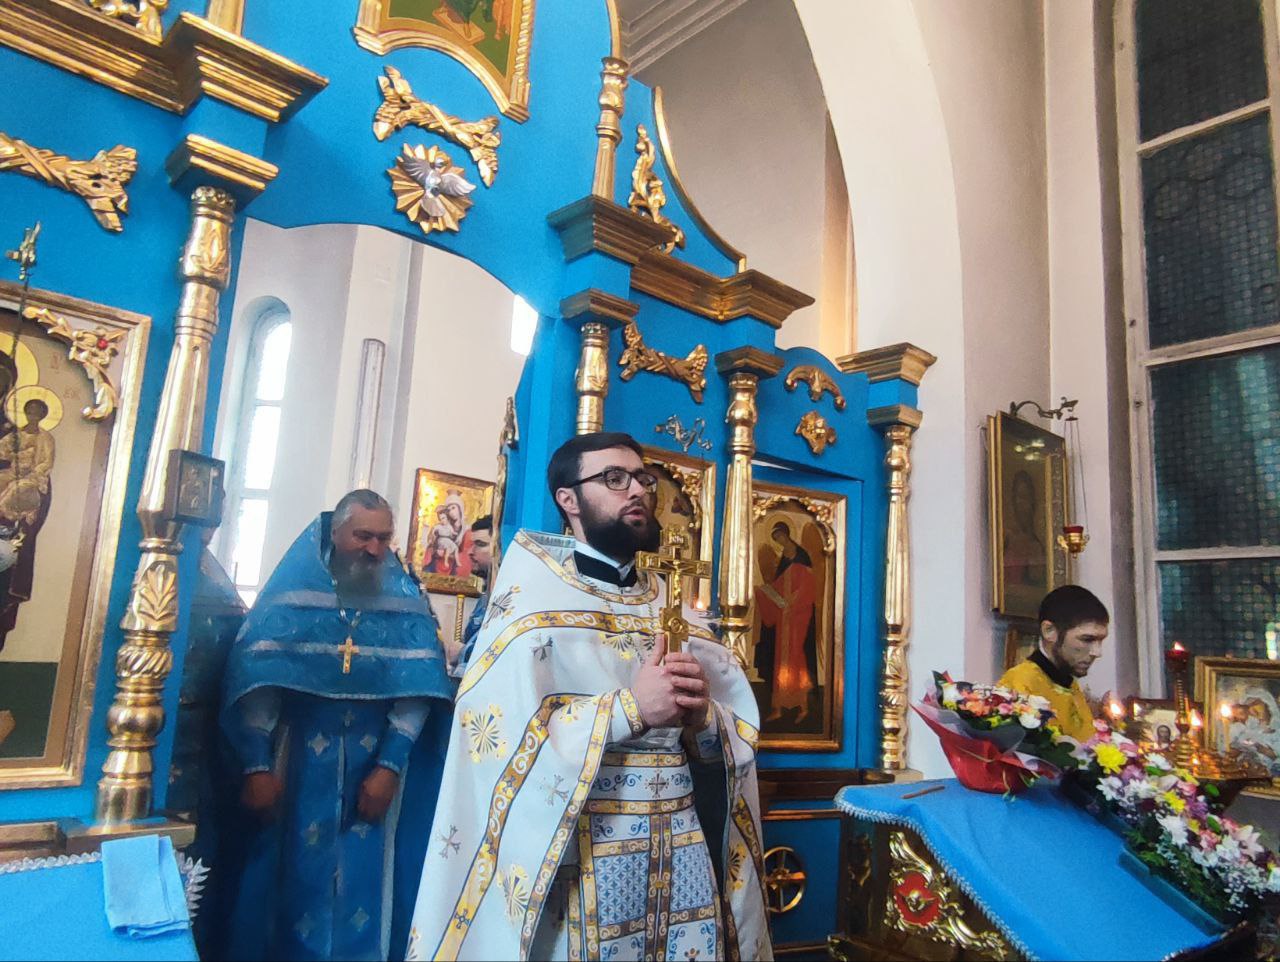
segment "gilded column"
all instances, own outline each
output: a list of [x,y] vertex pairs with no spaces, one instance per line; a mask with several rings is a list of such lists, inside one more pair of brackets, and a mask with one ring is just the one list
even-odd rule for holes
[[610,331],[624,325],[635,317],[639,308],[637,304],[599,289],[588,289],[563,299],[560,306],[563,318],[579,327],[581,340],[580,360],[575,376],[575,387],[578,399],[576,426],[576,434],[580,435],[602,431],[604,426],[604,404],[608,391],[609,345]]
[[751,648],[753,594],[752,561],[754,555],[752,501],[752,461],[755,451],[755,428],[759,418],[756,401],[759,379],[776,375],[782,369],[783,359],[754,348],[746,347],[716,355],[717,370],[728,377],[730,400],[725,420],[729,427],[729,457],[721,541],[719,584],[719,603],[725,644],[734,652],[752,680],[760,680],[753,666],[754,653]]
[[183,286],[175,319],[175,334],[137,511],[143,531],[142,550],[122,626],[125,638],[116,658],[117,691],[108,715],[110,751],[97,788],[96,819],[107,825],[149,816],[152,802],[153,749],[164,722],[162,691],[174,659],[169,644],[178,616],[177,567],[181,526],[168,517],[165,508],[171,451],[200,449],[210,349],[218,324],[219,300],[230,279],[230,235],[236,204],[229,194],[217,188],[199,187],[192,194],[192,224],[178,267]]
[[592,194],[613,201],[615,192],[615,170],[617,149],[622,139],[622,122],[629,67],[627,61],[613,56],[603,58],[602,83],[598,101],[601,111],[597,126],[598,142]]
[[909,672],[906,658],[910,635],[912,595],[908,512],[911,440],[923,417],[917,409],[899,405],[868,412],[870,424],[884,428],[887,449],[885,459],[889,500],[886,540],[884,609],[885,645],[880,701],[881,713],[881,764],[886,771],[906,770],[907,721]]
[[[907,775],[908,699],[909,676],[907,653],[910,636],[910,615],[913,602],[910,572],[909,486],[911,466],[910,451],[913,435],[923,419],[920,411],[909,404],[901,403],[870,409],[867,414],[869,424],[883,429],[886,441],[886,468],[889,503],[886,537],[884,614],[885,647],[880,699],[881,715],[881,766],[887,771]],[[871,384],[896,381],[917,387],[937,357],[922,349],[905,342],[837,358],[836,365],[842,372],[866,374]]]

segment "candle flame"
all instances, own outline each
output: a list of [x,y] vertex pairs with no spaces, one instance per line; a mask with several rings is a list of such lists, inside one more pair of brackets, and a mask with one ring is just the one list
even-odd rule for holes
[[1179,641],[1175,641],[1173,645],[1173,651],[1183,652],[1187,650],[1183,646]]
[[1232,716],[1232,707],[1229,702],[1225,701],[1221,703],[1219,711],[1221,716],[1225,719],[1229,720]]
[[1109,709],[1110,713],[1114,718],[1119,719],[1125,717],[1125,708],[1118,702],[1114,700],[1110,701]]
[[1190,722],[1192,727],[1198,728],[1203,726],[1203,721],[1198,711],[1193,708],[1190,714]]

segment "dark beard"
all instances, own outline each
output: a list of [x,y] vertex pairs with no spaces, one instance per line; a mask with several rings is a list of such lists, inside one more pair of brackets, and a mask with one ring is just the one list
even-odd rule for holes
[[380,594],[382,585],[382,561],[369,559],[362,553],[351,556],[345,556],[335,552],[331,561],[331,570],[339,596],[347,597],[372,597]]
[[606,556],[621,561],[630,561],[638,551],[657,551],[661,541],[661,527],[651,511],[644,522],[638,525],[623,518],[600,518],[588,509],[581,516],[583,532],[589,545]]

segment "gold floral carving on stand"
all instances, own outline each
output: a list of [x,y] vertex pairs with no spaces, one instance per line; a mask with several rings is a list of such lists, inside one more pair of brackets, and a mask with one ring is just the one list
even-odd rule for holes
[[125,330],[107,331],[102,325],[92,329],[79,329],[72,326],[66,318],[45,308],[27,307],[23,316],[37,323],[48,333],[68,345],[67,359],[81,366],[93,386],[94,404],[82,410],[83,418],[92,421],[104,421],[115,412],[119,400],[118,390],[107,371],[119,351],[119,344],[128,335]]
[[136,149],[121,145],[100,151],[90,160],[75,160],[47,149],[34,147],[22,140],[0,132],[0,171],[15,171],[84,198],[101,227],[116,232],[123,230],[120,215],[128,213],[128,197],[124,187],[137,171]]
[[976,931],[965,919],[966,909],[954,892],[947,877],[912,848],[904,831],[892,831],[889,836],[891,863],[889,878],[889,895],[885,909],[885,923],[889,928],[910,934],[923,934],[939,942],[964,950],[979,952],[998,958],[1012,957],[1012,950],[998,931]]
[[814,519],[822,535],[824,553],[830,555],[834,553],[836,546],[835,524],[838,501],[820,501],[804,496],[775,494],[765,495],[753,492],[752,503],[753,520],[758,521],[767,515],[770,510],[788,501],[797,504]]
[[837,433],[834,427],[830,426],[822,415],[815,411],[811,411],[804,414],[796,428],[794,433],[804,438],[814,455],[821,455],[828,445],[836,444],[837,438]]
[[134,27],[141,33],[152,39],[158,40],[162,38],[163,29],[161,18],[168,6],[169,0],[85,0],[88,6],[107,17],[120,20]]
[[451,156],[435,146],[430,147],[405,145],[394,166],[386,171],[392,180],[392,190],[396,198],[396,210],[402,212],[426,234],[446,230],[457,232],[473,202],[468,195],[475,190],[475,186],[464,179],[462,169],[454,165]]
[[440,135],[467,150],[478,168],[482,183],[487,187],[492,186],[498,172],[497,150],[501,143],[501,134],[498,130],[499,118],[493,115],[474,122],[464,121],[417,97],[396,67],[386,66],[386,76],[377,78],[383,97],[383,102],[376,112],[373,124],[373,134],[380,141],[407,126],[414,125]]
[[630,381],[640,370],[666,376],[686,384],[695,402],[701,403],[706,386],[705,371],[709,356],[705,345],[698,344],[685,359],[671,357],[646,345],[636,323],[633,319],[627,323],[624,329],[624,340],[626,347],[619,360],[619,364],[623,369],[620,376],[623,381]]
[[810,401],[819,402],[826,392],[833,396],[836,409],[841,412],[846,408],[847,402],[835,381],[818,367],[813,365],[801,365],[792,369],[785,377],[784,386],[789,392],[793,392],[799,383],[808,383]]
[[636,152],[639,156],[632,171],[632,190],[627,203],[631,210],[648,217],[656,224],[671,227],[674,232],[671,240],[662,246],[663,252],[670,253],[677,247],[683,249],[686,245],[685,232],[673,223],[662,212],[662,208],[668,203],[662,179],[653,170],[656,159],[656,149],[645,127],[643,124],[637,126]]

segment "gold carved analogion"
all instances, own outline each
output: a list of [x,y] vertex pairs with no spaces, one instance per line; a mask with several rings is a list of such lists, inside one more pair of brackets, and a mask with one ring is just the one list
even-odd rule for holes
[[91,160],[75,160],[47,149],[36,148],[19,139],[0,132],[0,171],[11,170],[45,182],[84,199],[102,228],[117,232],[122,230],[120,215],[128,212],[128,197],[124,188],[137,170],[136,150],[122,145],[98,152]]
[[807,383],[811,401],[818,403],[826,392],[832,394],[836,409],[841,412],[846,408],[847,402],[835,381],[818,367],[813,365],[800,365],[789,371],[784,380],[784,386],[789,392],[793,392],[799,383]]
[[143,34],[154,39],[160,39],[163,31],[161,17],[168,6],[169,0],[84,0],[89,7],[110,18],[117,19],[134,27]]
[[385,69],[386,76],[377,78],[383,97],[383,102],[376,112],[373,124],[373,134],[380,141],[407,126],[415,125],[442,136],[467,150],[478,167],[481,180],[487,188],[493,185],[498,171],[497,149],[501,143],[498,117],[490,116],[474,122],[464,121],[417,97],[397,69],[388,65]]
[[637,126],[636,152],[639,156],[632,171],[632,191],[628,200],[628,208],[648,217],[656,224],[673,227],[675,234],[662,248],[668,254],[676,247],[685,248],[686,240],[684,231],[672,223],[662,212],[662,208],[668,203],[662,179],[653,170],[656,159],[655,147],[642,123]]
[[192,225],[178,265],[183,285],[174,325],[175,334],[137,510],[143,532],[142,549],[126,612],[121,622],[124,638],[116,659],[117,691],[108,715],[109,751],[97,789],[96,818],[104,826],[148,817],[152,802],[153,749],[164,722],[162,691],[174,659],[169,643],[178,618],[177,569],[182,526],[165,511],[170,486],[177,480],[169,477],[170,455],[174,450],[200,450],[204,417],[210,348],[217,330],[219,301],[230,278],[230,237],[236,205],[229,193],[201,186],[192,194]]
[[631,319],[624,329],[625,349],[618,361],[623,369],[620,374],[621,380],[630,381],[640,370],[662,375],[684,383],[688,387],[695,402],[701,403],[706,386],[705,371],[709,357],[705,345],[698,344],[685,359],[671,357],[646,345],[635,321]]
[[814,455],[821,455],[828,445],[836,444],[837,438],[837,432],[826,420],[822,415],[815,411],[811,411],[804,414],[796,428],[794,433],[805,439]]
[[43,307],[27,307],[23,316],[35,322],[45,329],[47,333],[68,345],[68,359],[80,366],[91,381],[94,393],[94,404],[82,410],[83,417],[91,421],[104,421],[113,414],[119,402],[119,393],[109,374],[109,367],[119,351],[119,345],[127,335],[127,331],[119,330],[108,331],[103,325],[88,329],[74,327],[66,318]]
[[966,920],[966,910],[945,875],[913,849],[903,831],[892,831],[889,836],[889,850],[891,861],[888,897],[885,908],[885,923],[889,928],[910,934],[921,934],[949,946],[1001,958],[1012,957],[1011,948],[998,931],[977,931]]
[[465,179],[462,169],[454,165],[451,156],[435,146],[430,147],[405,145],[394,166],[388,169],[397,210],[402,212],[426,234],[445,230],[457,232],[473,201],[468,196],[476,187]]

